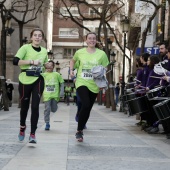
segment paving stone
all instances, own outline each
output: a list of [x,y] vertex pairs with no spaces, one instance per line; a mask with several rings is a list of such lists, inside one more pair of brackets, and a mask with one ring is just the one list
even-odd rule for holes
[[106,161],[108,160],[103,161],[91,160],[92,161],[88,160],[68,160],[67,169],[68,170],[82,170],[82,166],[84,170],[168,170],[170,166],[170,162],[157,162],[139,161],[127,161],[123,160],[123,161],[116,160]]
[[2,169],[10,160],[11,159],[3,158],[5,159],[0,158],[0,169]]

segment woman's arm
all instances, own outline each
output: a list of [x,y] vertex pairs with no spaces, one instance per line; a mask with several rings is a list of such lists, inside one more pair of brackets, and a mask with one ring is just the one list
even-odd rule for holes
[[74,76],[74,70],[73,72],[74,68],[75,60],[72,59],[70,62],[70,75],[72,79]]
[[14,57],[13,61],[13,65],[20,65],[18,66],[23,65],[36,65],[40,64],[40,61],[38,60],[22,60],[17,57]]

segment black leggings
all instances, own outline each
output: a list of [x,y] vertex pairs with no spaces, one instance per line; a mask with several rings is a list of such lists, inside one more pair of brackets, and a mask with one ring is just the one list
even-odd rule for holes
[[31,108],[31,133],[33,133],[34,134],[37,128],[37,126],[39,115],[39,107],[40,99],[44,89],[44,80],[42,76],[40,76],[33,84],[25,85],[20,82],[19,83],[19,91],[21,103],[20,118],[20,124],[21,126],[25,126],[26,124],[26,120],[28,112],[30,101],[31,95],[32,93]]
[[77,129],[78,131],[82,131],[84,127],[87,122],[90,115],[90,112],[97,96],[97,93],[94,93],[89,90],[86,86],[81,86],[77,88],[77,92],[80,98],[82,104],[81,109],[79,114],[78,125]]

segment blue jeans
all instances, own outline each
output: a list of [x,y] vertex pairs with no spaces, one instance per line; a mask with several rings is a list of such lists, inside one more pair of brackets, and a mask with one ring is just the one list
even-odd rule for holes
[[115,94],[116,96],[116,102],[115,100],[116,104],[117,105],[119,101],[119,94]]

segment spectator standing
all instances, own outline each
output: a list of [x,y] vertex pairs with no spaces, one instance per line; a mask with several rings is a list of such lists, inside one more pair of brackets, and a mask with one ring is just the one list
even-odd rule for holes
[[116,100],[115,101],[117,107],[118,105],[119,99],[120,89],[120,85],[121,84],[117,83],[115,89]]
[[71,89],[70,84],[66,84],[68,85],[65,87],[65,97],[67,105],[67,107],[70,103],[70,98],[72,90],[72,87]]
[[9,101],[9,107],[13,106],[12,105],[12,95],[13,97],[12,93],[14,89],[13,84],[12,84],[10,79],[7,79],[6,84],[5,82],[7,93],[7,94]]

